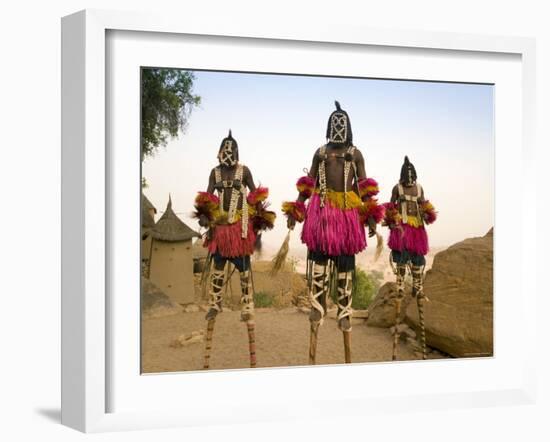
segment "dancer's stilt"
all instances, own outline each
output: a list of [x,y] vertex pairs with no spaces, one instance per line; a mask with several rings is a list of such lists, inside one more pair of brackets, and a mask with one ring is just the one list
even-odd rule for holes
[[411,266],[411,271],[413,279],[413,296],[416,296],[419,319],[419,323],[421,336],[422,356],[424,360],[427,358],[426,333],[425,328],[424,309],[423,309],[425,297],[423,290],[423,280],[424,266],[415,266]]
[[250,365],[251,369],[256,367],[256,356],[255,333],[255,322],[253,321],[246,321],[248,333],[249,343]]
[[424,295],[419,295],[421,296],[417,296],[417,305],[419,317],[420,330],[421,334],[422,357],[423,360],[427,359],[426,335],[425,330],[424,313],[423,309]]
[[207,324],[206,342],[204,356],[204,363],[203,367],[205,370],[209,369],[210,365],[210,356],[212,345],[212,341],[213,333],[215,322],[215,318],[208,321]]
[[338,272],[338,290],[337,303],[338,311],[337,318],[339,327],[343,333],[344,341],[345,363],[351,363],[351,332],[352,328],[351,324],[352,308],[352,289],[353,285],[352,278],[352,272]]
[[351,331],[343,331],[344,344],[345,358],[345,363],[351,363]]
[[241,321],[246,322],[249,341],[250,365],[251,368],[255,368],[257,363],[256,356],[255,333],[254,310],[253,289],[251,275],[251,269],[240,272],[241,292],[241,303],[242,307],[241,312]]
[[394,331],[393,342],[392,360],[397,360],[397,353],[398,345],[400,337],[399,327],[401,320],[401,308],[402,302],[404,298],[405,286],[405,282],[406,266],[402,264],[397,264],[394,270],[396,277],[397,292],[397,296],[395,301],[396,311]]
[[205,348],[203,369],[208,369],[210,365],[210,356],[212,345],[213,332],[217,314],[222,311],[222,288],[224,284],[224,277],[225,273],[223,269],[219,270],[215,270],[211,273],[210,290],[210,298],[209,309],[206,316],[207,324],[206,343]]
[[320,322],[310,322],[310,335],[309,358],[309,365],[316,365],[316,356],[318,337],[318,331],[320,326]]
[[400,337],[399,327],[400,323],[401,307],[402,299],[398,296],[395,302],[396,302],[396,316],[394,329],[393,342],[392,360],[397,360],[397,352],[398,344]]

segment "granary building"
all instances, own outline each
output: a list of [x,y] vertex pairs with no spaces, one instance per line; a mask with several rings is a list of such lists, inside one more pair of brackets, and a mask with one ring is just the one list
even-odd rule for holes
[[[173,211],[170,196],[166,209],[160,218],[151,229],[147,230],[147,238],[143,239],[142,232],[142,263],[144,255],[148,257],[147,262],[147,277],[160,289],[176,302],[184,305],[195,302],[193,270],[193,252],[192,239],[199,236],[198,233],[185,224]],[[142,219],[144,215],[143,212],[144,206],[142,206]],[[147,245],[143,245],[145,241],[149,241]]]

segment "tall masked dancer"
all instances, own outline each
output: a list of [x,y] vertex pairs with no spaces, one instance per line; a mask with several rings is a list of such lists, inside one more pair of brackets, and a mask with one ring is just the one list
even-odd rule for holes
[[375,197],[379,191],[377,182],[366,175],[365,161],[361,152],[353,143],[352,129],[349,115],[335,101],[336,109],[329,117],[326,133],[327,143],[316,150],[308,173],[297,181],[298,197],[296,201],[283,203],[283,211],[287,217],[288,228],[293,229],[296,222],[304,222],[301,239],[308,249],[308,276],[309,298],[311,303],[309,364],[315,364],[318,331],[327,311],[327,296],[331,291],[337,305],[337,319],[339,328],[343,332],[345,363],[351,362],[352,300],[355,287],[355,255],[367,247],[365,225],[369,230],[369,236],[375,236],[376,226],[383,218],[383,206],[377,204]]
[[276,213],[267,210],[268,189],[264,187],[256,187],[250,169],[239,162],[238,142],[233,138],[230,130],[228,136],[222,140],[218,154],[219,165],[211,171],[206,192],[199,192],[195,200],[195,210],[194,215],[198,220],[200,225],[208,228],[204,242],[209,252],[204,274],[209,278],[209,309],[206,315],[207,327],[206,346],[204,360],[204,368],[209,369],[213,333],[216,317],[222,310],[222,294],[224,286],[229,283],[230,275],[226,268],[228,262],[232,263],[240,274],[241,296],[241,319],[247,326],[249,337],[250,367],[256,366],[253,284],[251,264],[251,256],[262,231],[273,228]]
[[425,255],[429,252],[428,238],[425,225],[434,223],[438,215],[433,206],[425,197],[424,190],[417,180],[416,169],[406,155],[401,170],[399,182],[393,188],[390,202],[384,204],[385,210],[384,224],[390,229],[388,245],[391,250],[390,261],[395,274],[398,293],[396,301],[396,317],[392,357],[394,361],[397,357],[397,346],[399,339],[399,326],[401,314],[401,304],[403,300],[405,291],[405,277],[408,268],[412,277],[412,296],[416,299],[419,318],[423,359],[426,359],[426,340],[423,305],[426,298],[423,289],[424,270],[426,263]]

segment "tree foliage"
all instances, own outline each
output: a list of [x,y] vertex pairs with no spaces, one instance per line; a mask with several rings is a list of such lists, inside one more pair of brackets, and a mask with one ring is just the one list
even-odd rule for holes
[[158,148],[166,146],[169,139],[177,137],[180,131],[185,131],[191,111],[196,106],[200,104],[201,98],[193,93],[193,82],[195,78],[192,72],[176,69],[150,68],[143,68],[141,78],[141,119],[142,123],[141,132],[141,139],[142,159],[154,155]]
[[356,290],[352,302],[352,307],[355,309],[366,309],[370,304],[376,295],[380,286],[381,281],[379,275],[373,274],[369,274],[360,269],[356,269]]

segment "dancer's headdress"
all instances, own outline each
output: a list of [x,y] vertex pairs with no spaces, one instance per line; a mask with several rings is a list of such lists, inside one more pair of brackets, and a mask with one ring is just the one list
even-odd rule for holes
[[238,145],[236,140],[232,136],[231,130],[229,130],[228,136],[222,140],[219,150],[218,157],[219,161],[221,165],[229,166],[233,166],[238,163],[239,158],[238,151]]
[[416,170],[414,166],[409,160],[408,156],[405,156],[403,165],[402,165],[400,177],[400,183],[407,186],[410,186],[416,183],[417,177]]
[[335,101],[336,110],[330,114],[327,126],[326,137],[329,142],[340,144],[352,144],[352,139],[353,139],[350,119],[346,111],[342,110],[338,101]]

